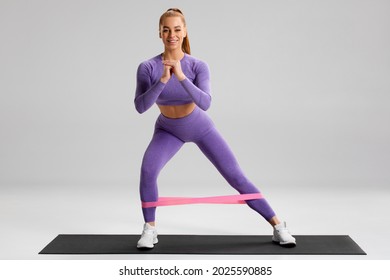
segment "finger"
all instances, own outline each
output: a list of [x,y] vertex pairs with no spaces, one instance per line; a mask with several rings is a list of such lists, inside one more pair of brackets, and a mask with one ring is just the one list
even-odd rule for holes
[[163,60],[163,64],[170,65],[175,65],[179,62],[177,61],[167,60]]
[[170,63],[163,63],[165,66],[174,67],[174,64]]

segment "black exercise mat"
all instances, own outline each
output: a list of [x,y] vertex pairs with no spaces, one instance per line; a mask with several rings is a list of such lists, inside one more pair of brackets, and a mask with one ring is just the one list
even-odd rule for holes
[[299,235],[295,236],[298,245],[296,247],[286,248],[273,243],[270,236],[238,235],[158,235],[159,242],[152,250],[140,250],[135,247],[140,235],[77,235],[60,234],[42,250],[39,254],[206,254],[229,255],[367,255],[348,235]]

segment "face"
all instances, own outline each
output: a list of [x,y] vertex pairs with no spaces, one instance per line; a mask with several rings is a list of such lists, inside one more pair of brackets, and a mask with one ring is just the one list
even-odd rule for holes
[[166,49],[170,50],[181,49],[182,44],[183,40],[186,36],[186,29],[182,20],[180,17],[166,17],[163,21],[161,26],[160,27],[160,38],[161,38]]

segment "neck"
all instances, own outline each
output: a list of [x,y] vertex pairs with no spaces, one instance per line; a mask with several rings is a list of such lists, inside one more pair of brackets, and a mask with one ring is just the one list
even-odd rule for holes
[[184,57],[185,53],[181,50],[177,50],[173,51],[165,50],[163,54],[162,55],[164,60],[180,60]]

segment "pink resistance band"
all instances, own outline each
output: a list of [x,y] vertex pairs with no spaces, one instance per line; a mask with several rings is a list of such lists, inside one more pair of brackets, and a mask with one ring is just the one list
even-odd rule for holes
[[161,206],[167,206],[189,204],[199,204],[203,203],[208,204],[244,204],[246,200],[262,199],[263,198],[262,194],[258,193],[251,193],[253,194],[248,194],[232,195],[224,196],[202,197],[159,197],[158,201],[152,202],[142,202],[142,208],[147,208]]

